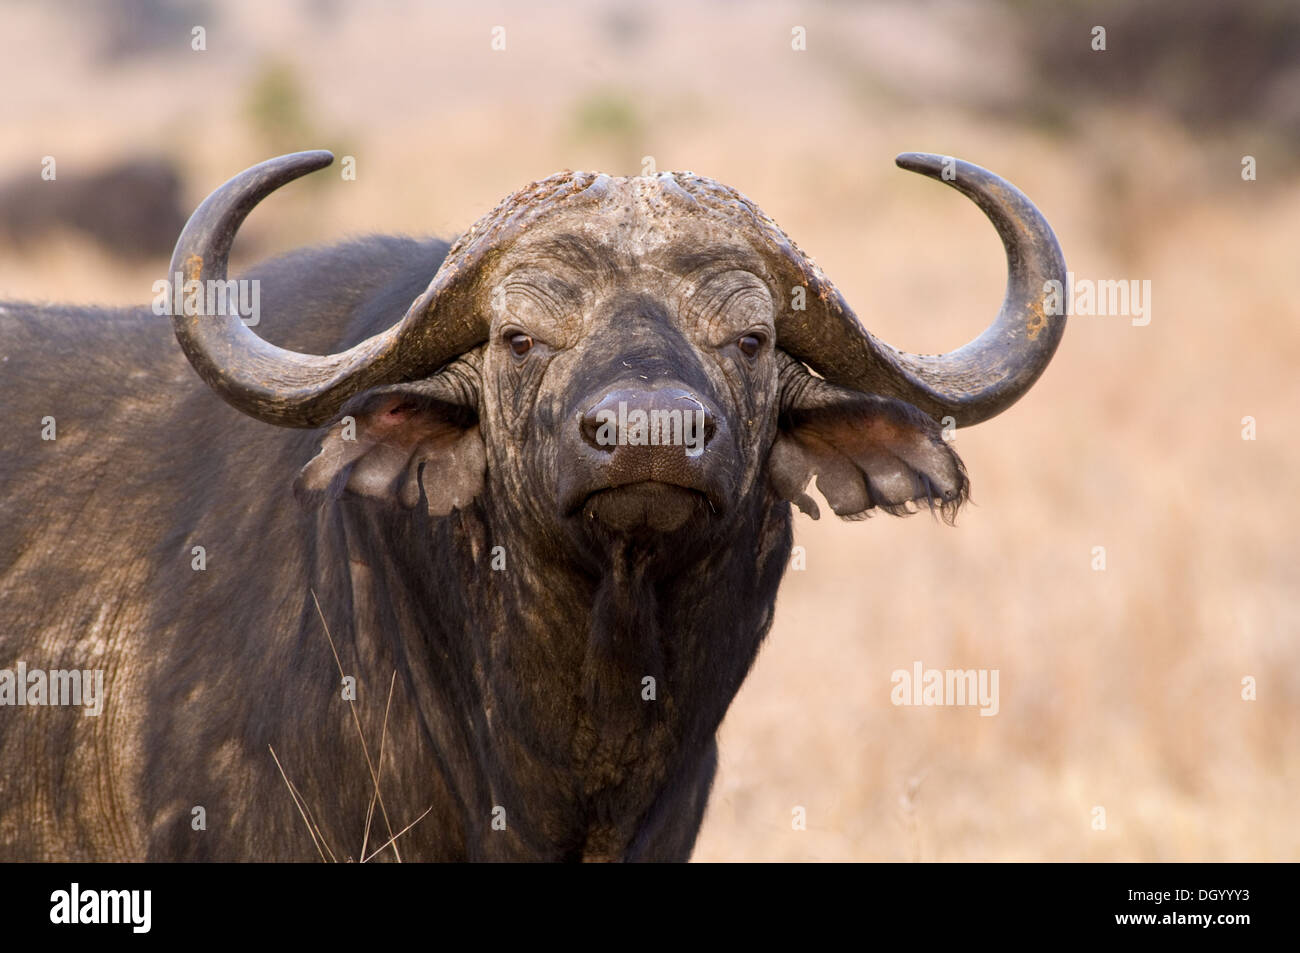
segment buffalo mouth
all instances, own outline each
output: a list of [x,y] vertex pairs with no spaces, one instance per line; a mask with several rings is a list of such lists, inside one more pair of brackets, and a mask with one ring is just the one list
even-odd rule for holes
[[627,533],[643,532],[654,533],[670,533],[681,529],[693,521],[701,522],[718,513],[718,507],[707,492],[690,487],[650,480],[597,489],[582,500],[580,509],[584,520],[593,521],[612,531]]

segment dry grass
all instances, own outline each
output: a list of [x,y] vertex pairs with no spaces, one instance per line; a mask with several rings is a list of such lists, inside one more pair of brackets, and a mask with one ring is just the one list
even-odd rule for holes
[[[36,5],[6,8],[7,35],[26,38],[0,64],[5,89],[0,169],[35,168],[46,153],[68,168],[142,146],[171,152],[186,164],[199,193],[267,153],[242,110],[261,65],[276,58],[298,67],[315,142],[357,155],[359,181],[294,186],[255,215],[251,227],[265,249],[376,229],[452,235],[517,186],[562,167],[638,172],[642,158],[715,176],[750,194],[820,261],[877,334],[912,351],[948,350],[978,332],[999,303],[1004,265],[993,230],[955,194],[892,168],[892,155],[910,149],[955,153],[1008,175],[1042,206],[1079,276],[1152,280],[1153,320],[1144,328],[1118,317],[1074,318],[1057,359],[1033,394],[1001,418],[958,436],[976,496],[954,531],[927,519],[798,523],[808,569],[787,576],[773,634],[722,729],[720,770],[696,859],[1101,860],[1300,859],[1300,667],[1297,656],[1297,445],[1287,430],[1297,404],[1300,312],[1292,293],[1300,180],[1278,181],[1261,142],[1195,139],[1159,116],[1104,112],[1082,117],[1084,134],[1068,141],[944,100],[943,89],[977,77],[1004,90],[1017,77],[977,43],[953,44],[942,23],[891,5],[869,9],[752,5],[647,14],[640,40],[622,45],[602,8],[541,12],[506,4],[470,15],[392,4],[310,27],[263,4],[241,3],[209,30],[208,53],[178,52],[108,70],[89,61],[90,38]],[[143,302],[163,265],[131,272],[74,239],[0,253],[0,294],[79,301]],[[889,673],[919,660],[929,666],[1000,669],[1001,713],[891,706]],[[922,105],[902,106],[870,63],[878,50],[894,70],[914,69],[932,91]],[[1260,182],[1240,181],[1240,155],[1259,153]],[[793,24],[808,27],[808,52],[788,48]],[[493,24],[507,26],[507,51],[488,49]],[[1258,680],[1258,701],[1241,700],[1242,677]],[[1108,569],[1091,569],[1091,547],[1106,546]],[[1257,418],[1258,440],[1240,439],[1245,415]],[[807,831],[791,830],[793,807],[807,808]],[[1107,830],[1091,829],[1093,806],[1106,808]]]

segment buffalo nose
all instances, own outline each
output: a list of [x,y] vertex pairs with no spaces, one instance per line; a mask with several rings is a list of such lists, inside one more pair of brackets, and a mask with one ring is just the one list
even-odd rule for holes
[[716,427],[715,417],[705,402],[687,390],[677,387],[666,387],[654,389],[617,389],[608,393],[582,416],[581,427],[584,440],[592,447],[612,453],[620,446],[684,446],[689,456],[701,452],[714,435]]

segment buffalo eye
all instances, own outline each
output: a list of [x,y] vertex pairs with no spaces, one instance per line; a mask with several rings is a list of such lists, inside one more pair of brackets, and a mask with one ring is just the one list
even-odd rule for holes
[[756,334],[748,334],[738,338],[737,345],[741,352],[748,358],[752,359],[757,356],[765,339],[761,336]]
[[518,357],[522,357],[528,353],[534,345],[534,341],[532,337],[526,334],[517,332],[511,332],[506,337],[507,342],[513,354]]

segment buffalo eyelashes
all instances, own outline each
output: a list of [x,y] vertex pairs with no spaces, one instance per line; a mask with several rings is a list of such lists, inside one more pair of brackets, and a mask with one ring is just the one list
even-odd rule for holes
[[512,331],[507,333],[504,337],[506,342],[513,354],[517,357],[524,357],[533,347],[535,342],[531,336],[521,332]]

